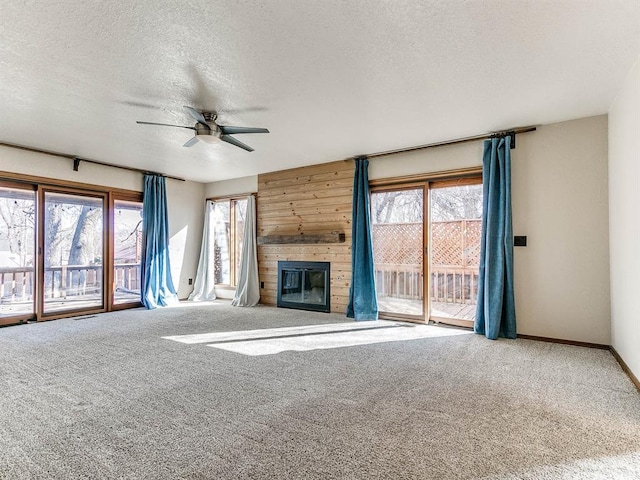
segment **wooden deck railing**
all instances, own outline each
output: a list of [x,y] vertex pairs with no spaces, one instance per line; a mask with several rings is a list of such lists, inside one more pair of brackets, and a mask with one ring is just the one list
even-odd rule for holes
[[[45,298],[64,298],[75,296],[100,293],[102,284],[102,265],[67,265],[47,267],[45,271]],[[11,267],[9,268],[0,268],[0,302],[7,303],[31,300],[33,295],[33,287],[34,269],[30,267]],[[140,263],[135,264],[115,264],[114,286],[115,290],[120,289],[130,292],[140,289]]]
[[430,292],[432,301],[447,303],[470,304],[475,304],[477,296],[478,273],[478,269],[449,267],[434,267],[431,272],[431,279]]
[[[469,268],[434,266],[431,271],[430,295],[432,300],[437,302],[473,304],[477,296],[478,268]],[[376,284],[378,295],[383,296],[419,300],[423,299],[424,285],[424,278],[421,265],[405,265],[375,264]]]
[[0,268],[0,301],[4,303],[16,301],[25,301],[31,299],[32,291],[33,268],[25,267]]
[[102,283],[102,265],[67,265],[65,266],[53,266],[45,268],[45,298],[65,298],[69,296],[75,296],[93,294],[100,292]]
[[115,271],[114,280],[115,285],[114,289],[116,290],[121,289],[128,292],[139,291],[141,287],[141,266],[139,262],[135,264],[115,264],[114,267]]
[[382,264],[375,264],[376,286],[378,295],[398,298],[415,299],[422,299],[424,289],[422,267],[421,265],[404,265]]
[[[477,296],[478,270],[480,251],[481,219],[462,219],[458,220],[432,222],[430,236],[431,248],[430,257],[431,265],[429,270],[430,278],[428,294],[434,302],[464,304],[474,304]],[[423,230],[423,222],[410,223],[379,223],[372,226],[376,279],[379,296],[418,300],[422,300],[424,293],[424,283],[422,263],[424,257]]]

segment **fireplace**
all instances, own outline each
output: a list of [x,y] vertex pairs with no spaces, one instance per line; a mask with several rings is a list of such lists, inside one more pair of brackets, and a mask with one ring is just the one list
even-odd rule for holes
[[278,261],[278,283],[277,306],[281,307],[326,312],[330,312],[330,262]]

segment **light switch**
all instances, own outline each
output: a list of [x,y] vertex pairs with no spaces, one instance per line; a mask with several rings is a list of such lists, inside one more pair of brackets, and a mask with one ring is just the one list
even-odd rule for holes
[[514,246],[518,246],[525,247],[527,246],[527,236],[514,236]]

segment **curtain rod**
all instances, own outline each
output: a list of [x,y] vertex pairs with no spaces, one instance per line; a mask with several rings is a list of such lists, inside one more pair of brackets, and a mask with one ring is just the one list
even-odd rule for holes
[[74,161],[73,166],[74,171],[78,171],[79,163],[83,162],[115,168],[146,174],[150,174],[157,175],[171,179],[181,181],[185,181],[185,179],[147,170],[104,162],[90,159],[82,158],[77,156],[50,151],[42,149],[15,144],[0,142],[0,146],[12,148],[37,153],[69,159]]
[[[531,132],[536,130],[536,126],[530,126],[526,127],[521,127],[498,132],[467,137],[451,140],[412,147],[375,153],[362,156],[368,159],[404,153],[425,149],[443,146],[470,142],[480,140],[489,139],[498,135],[503,135],[511,133],[515,134]],[[360,157],[359,155],[354,158]]]
[[215,202],[215,201],[230,200],[240,200],[245,198],[249,196],[256,196],[258,192],[251,192],[247,193],[241,193],[237,194],[220,196],[208,197],[205,199]]

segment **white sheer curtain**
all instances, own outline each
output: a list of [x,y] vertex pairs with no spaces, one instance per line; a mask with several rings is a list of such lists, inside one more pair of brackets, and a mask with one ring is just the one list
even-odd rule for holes
[[244,231],[238,278],[236,290],[232,305],[237,306],[251,307],[257,305],[260,298],[257,255],[256,222],[256,209],[254,195],[247,196],[247,207],[244,225]]
[[203,234],[200,257],[195,282],[194,291],[189,295],[189,300],[194,301],[202,301],[213,300],[216,298],[214,285],[215,281],[214,246],[214,205],[212,201],[207,200],[205,210]]

